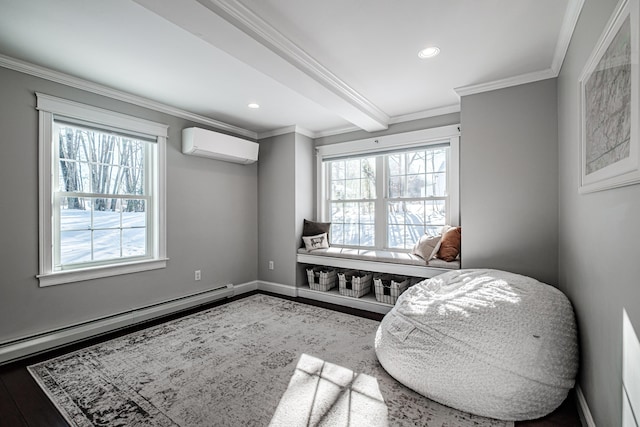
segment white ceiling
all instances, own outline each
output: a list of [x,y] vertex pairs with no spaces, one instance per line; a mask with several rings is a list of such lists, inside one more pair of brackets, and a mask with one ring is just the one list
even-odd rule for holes
[[[316,136],[359,128],[371,131],[384,129],[392,123],[459,110],[459,95],[552,77],[558,73],[583,0],[406,0],[400,1],[366,0],[111,0],[0,0],[0,65],[16,68],[24,62],[98,84],[103,88],[134,95],[134,101],[144,99],[189,112],[233,132],[255,138],[294,125]],[[421,47],[438,45],[442,53],[434,59],[422,60],[416,56]],[[262,106],[256,111],[246,107],[252,101]]]

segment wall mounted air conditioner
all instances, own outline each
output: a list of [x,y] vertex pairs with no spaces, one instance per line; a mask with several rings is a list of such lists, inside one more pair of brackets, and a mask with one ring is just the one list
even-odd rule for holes
[[182,130],[182,152],[185,154],[210,158],[220,160],[243,164],[249,164],[257,161],[259,144],[236,137],[220,133],[199,128],[191,127]]

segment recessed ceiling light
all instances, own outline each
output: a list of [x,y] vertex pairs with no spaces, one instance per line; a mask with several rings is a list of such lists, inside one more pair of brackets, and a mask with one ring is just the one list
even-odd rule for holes
[[260,105],[256,103],[250,103],[249,105],[248,103],[248,108],[255,109],[261,108],[260,107]]
[[431,46],[433,47],[428,47],[418,52],[418,56],[422,59],[431,58],[436,56],[440,53],[440,49],[435,46]]

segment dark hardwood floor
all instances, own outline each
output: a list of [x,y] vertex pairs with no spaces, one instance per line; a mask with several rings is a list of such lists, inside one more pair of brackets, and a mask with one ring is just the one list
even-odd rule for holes
[[[199,311],[242,298],[257,292],[252,292],[192,309],[97,337],[8,364],[0,367],[0,427],[66,427],[68,424],[30,375],[26,367],[32,364],[42,361],[101,342]],[[581,425],[577,411],[574,394],[570,393],[569,397],[556,411],[541,419],[514,423],[517,427],[580,427]],[[302,298],[285,297],[273,294],[273,296],[289,299],[376,320],[381,320],[383,315]]]

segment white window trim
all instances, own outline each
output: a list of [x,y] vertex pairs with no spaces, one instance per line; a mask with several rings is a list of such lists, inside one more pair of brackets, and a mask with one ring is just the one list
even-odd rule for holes
[[[317,196],[317,216],[320,221],[329,221],[326,217],[328,198],[327,192],[328,188],[327,177],[323,165],[323,161],[339,157],[364,155],[375,152],[416,147],[423,147],[448,142],[450,147],[449,181],[449,202],[450,210],[449,221],[452,226],[460,226],[459,181],[459,158],[460,124],[452,125],[390,135],[363,139],[327,145],[316,147]],[[377,229],[386,225],[379,226],[381,221],[377,221],[376,234],[380,231]],[[394,250],[384,249],[390,252]]]
[[[37,100],[36,108],[39,112],[39,273],[37,277],[41,287],[61,284],[164,268],[168,259],[166,255],[166,142],[168,135],[168,126],[150,121],[36,92]],[[157,137],[157,150],[158,162],[156,170],[158,177],[155,191],[156,205],[155,213],[157,226],[152,230],[156,243],[152,259],[142,261],[128,262],[71,270],[53,271],[52,210],[52,198],[53,160],[51,146],[54,114],[70,118],[155,136]]]

